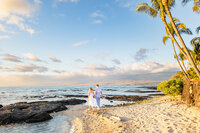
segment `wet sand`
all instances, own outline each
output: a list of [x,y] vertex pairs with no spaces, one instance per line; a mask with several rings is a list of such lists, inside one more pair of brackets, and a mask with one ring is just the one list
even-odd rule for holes
[[85,110],[89,107],[86,105],[80,104],[82,105],[73,105],[65,106],[69,109],[61,112],[54,113],[56,114],[54,115],[59,115],[59,114],[67,116],[68,118],[66,122],[63,122],[66,124],[62,124],[66,126],[62,127],[61,126],[62,130],[61,133],[74,133],[75,127],[75,123],[73,123],[73,120],[76,118],[78,118],[82,116],[84,111]]

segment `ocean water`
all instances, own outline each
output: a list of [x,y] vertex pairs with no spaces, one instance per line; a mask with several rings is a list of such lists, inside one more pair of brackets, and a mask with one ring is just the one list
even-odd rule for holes
[[[91,87],[96,88],[93,86],[64,86],[62,87],[0,87],[0,102],[3,106],[18,102],[23,102],[44,101],[52,101],[61,100],[72,99],[69,97],[66,98],[66,95],[87,95],[88,93],[88,88]],[[4,126],[0,126],[0,133],[58,133],[69,132],[70,130],[70,117],[59,113],[55,114],[53,114],[53,119],[45,122],[34,123],[30,124],[15,124]],[[101,87],[104,95],[134,95],[147,96],[150,94],[159,94],[162,92],[153,92],[155,93],[150,92],[140,93],[140,91],[153,91],[150,89],[145,88],[145,85],[120,85],[121,86],[103,86]],[[107,105],[114,105],[118,104],[125,103],[125,101],[115,101],[111,102],[105,99],[101,99],[101,104],[102,106]],[[83,99],[87,100],[87,98],[75,97],[79,99]],[[128,91],[139,91],[137,92],[126,92]],[[154,85],[146,85],[147,86],[156,86]],[[142,88],[137,88],[139,87],[144,87]],[[87,103],[84,104],[87,105]]]

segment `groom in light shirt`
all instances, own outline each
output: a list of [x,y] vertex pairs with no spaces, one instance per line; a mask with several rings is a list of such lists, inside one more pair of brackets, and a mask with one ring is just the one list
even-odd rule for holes
[[100,108],[100,98],[103,98],[103,94],[101,88],[100,89],[99,84],[96,85],[95,93],[97,105],[98,109]]

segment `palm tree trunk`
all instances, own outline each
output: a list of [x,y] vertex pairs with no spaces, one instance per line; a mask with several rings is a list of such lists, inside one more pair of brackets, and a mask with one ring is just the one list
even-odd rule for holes
[[187,71],[187,69],[184,63],[184,60],[182,60],[182,63],[185,70]]
[[180,46],[174,37],[169,30],[169,28],[166,21],[165,17],[164,17],[162,18],[161,18],[165,25],[167,31],[170,35],[172,42],[174,52],[176,56],[177,61],[180,67],[186,78],[186,79],[190,80],[189,76],[184,70],[179,60],[178,61],[178,57],[174,46],[174,42],[175,42],[180,51],[184,54],[185,54],[185,53]]
[[200,72],[194,62],[185,44],[177,29],[177,27],[176,27],[174,22],[170,11],[169,12],[168,4],[168,0],[162,0],[162,2],[165,8],[167,14],[174,30],[183,48],[187,56],[186,57],[188,60],[190,64],[191,64],[198,76],[200,79]]
[[176,59],[182,71],[187,79],[188,80],[190,80],[189,75],[188,76],[187,71],[185,72],[179,60],[175,49],[173,39],[172,41],[171,39],[173,48],[176,58]]

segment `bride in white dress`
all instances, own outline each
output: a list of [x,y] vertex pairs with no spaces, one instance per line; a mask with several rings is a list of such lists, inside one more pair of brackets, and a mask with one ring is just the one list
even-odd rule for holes
[[94,92],[92,88],[89,88],[88,96],[89,110],[92,108],[93,111],[94,109],[94,102],[95,104],[94,99]]

